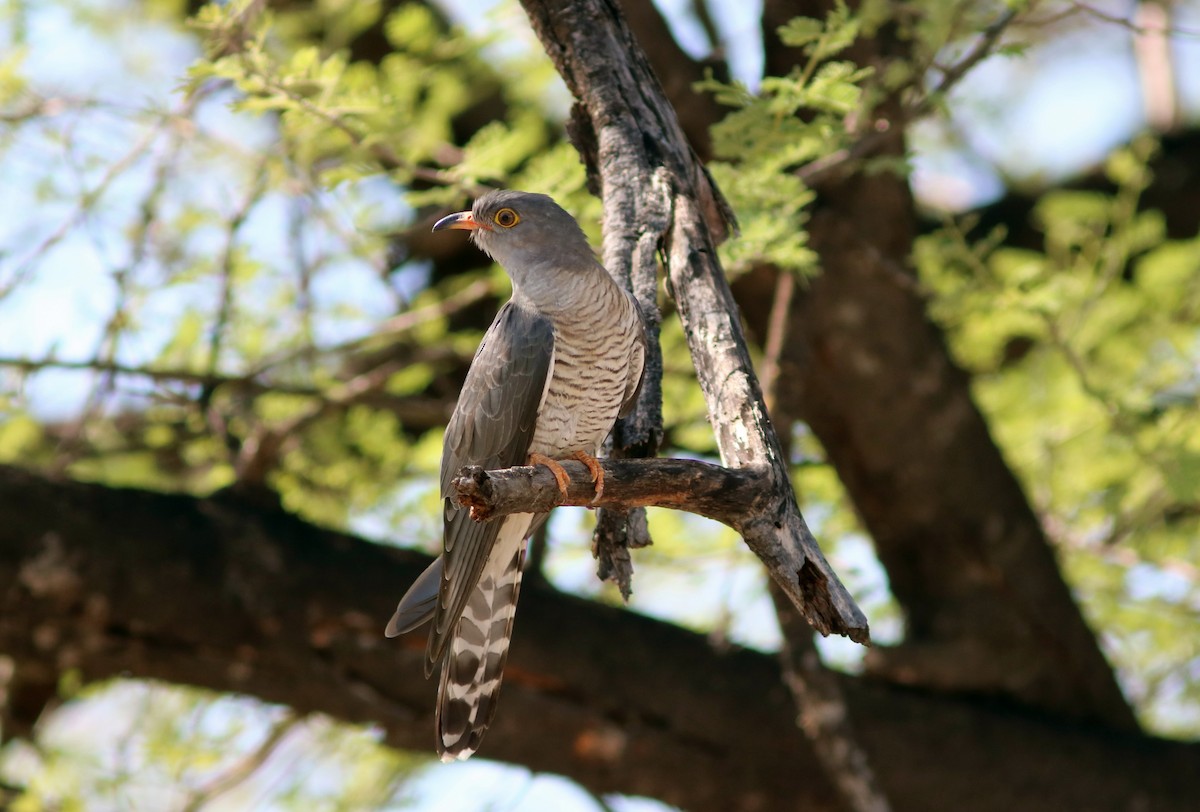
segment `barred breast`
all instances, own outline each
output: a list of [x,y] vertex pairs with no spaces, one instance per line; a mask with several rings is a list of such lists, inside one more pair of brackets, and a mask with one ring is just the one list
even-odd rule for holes
[[554,458],[562,458],[580,450],[595,456],[615,422],[627,390],[635,353],[640,352],[640,324],[635,303],[602,269],[597,268],[607,284],[588,286],[593,295],[553,315],[555,342],[551,374],[530,450]]

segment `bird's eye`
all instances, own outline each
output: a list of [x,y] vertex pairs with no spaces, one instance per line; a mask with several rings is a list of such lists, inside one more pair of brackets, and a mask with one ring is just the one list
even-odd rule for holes
[[519,216],[512,208],[502,208],[494,216],[495,223],[504,228],[510,228],[516,225],[520,220]]

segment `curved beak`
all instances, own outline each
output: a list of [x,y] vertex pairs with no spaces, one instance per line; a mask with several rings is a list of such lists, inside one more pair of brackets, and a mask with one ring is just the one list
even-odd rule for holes
[[462,211],[444,217],[437,221],[432,227],[432,231],[446,230],[450,229],[469,230],[474,230],[487,227],[476,221],[471,211]]

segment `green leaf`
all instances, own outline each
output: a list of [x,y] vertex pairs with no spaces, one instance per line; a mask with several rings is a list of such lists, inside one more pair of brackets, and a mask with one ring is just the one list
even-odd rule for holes
[[796,17],[776,30],[782,44],[792,47],[802,47],[818,41],[825,34],[825,27],[820,20],[804,17]]
[[1200,502],[1200,450],[1178,448],[1165,468],[1167,488],[1173,498],[1182,503],[1195,505]]

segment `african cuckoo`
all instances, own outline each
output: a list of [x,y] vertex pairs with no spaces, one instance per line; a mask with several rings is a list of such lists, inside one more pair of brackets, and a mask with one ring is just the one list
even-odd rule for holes
[[493,191],[476,200],[472,209],[439,219],[432,230],[467,229],[476,245],[502,265],[512,280],[512,297],[497,314],[475,355],[444,437],[441,478],[444,513],[443,554],[420,576],[401,601],[385,632],[391,638],[432,619],[426,658],[426,676],[442,664],[436,717],[438,753],[444,761],[468,758],[477,748],[494,714],[512,629],[527,539],[547,514],[515,514],[487,522],[476,522],[452,497],[452,480],[464,465],[495,469],[525,464],[544,464],[552,469],[564,494],[569,481],[557,460],[575,456],[589,466],[599,496],[603,486],[602,471],[594,458],[618,417],[628,412],[636,399],[643,371],[645,340],[637,303],[598,262],[577,222],[548,196],[514,191]]

